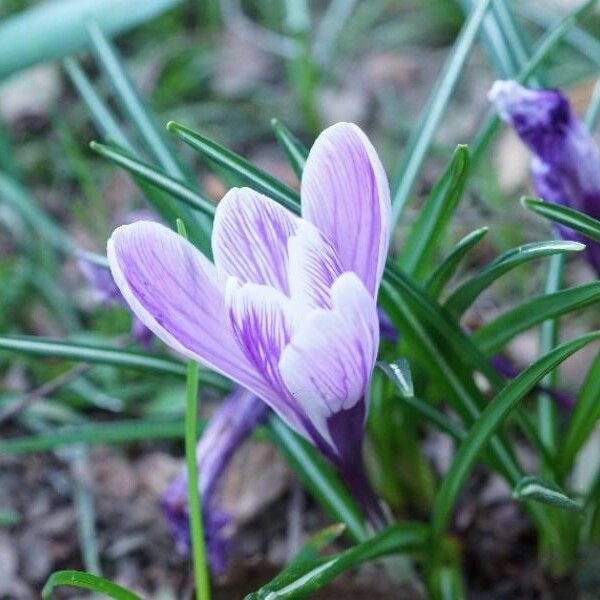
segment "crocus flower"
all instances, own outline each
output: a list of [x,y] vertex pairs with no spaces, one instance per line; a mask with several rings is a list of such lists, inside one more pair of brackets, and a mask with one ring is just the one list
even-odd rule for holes
[[[220,574],[226,570],[228,541],[225,530],[230,521],[229,515],[220,508],[216,493],[220,479],[235,452],[256,426],[264,421],[269,412],[267,405],[250,392],[238,388],[224,400],[209,421],[197,446],[197,458],[205,537],[210,567],[213,573]],[[187,474],[185,466],[176,476],[162,496],[161,504],[178,550],[183,553],[188,553],[190,546],[187,493]]]
[[361,130],[353,124],[340,123],[325,130],[316,141],[307,160],[301,184],[302,218],[296,216],[264,195],[247,188],[230,190],[217,206],[212,237],[213,264],[185,239],[160,224],[140,222],[117,228],[108,242],[108,259],[115,282],[134,313],[153,333],[181,354],[227,376],[263,399],[286,423],[319,448],[337,467],[374,522],[377,518],[377,503],[370,500],[360,452],[367,410],[367,392],[378,349],[379,331],[376,298],[388,250],[391,209],[388,180],[374,148]]
[[[489,94],[490,100],[495,104],[502,119],[511,125],[533,154],[531,165],[532,178],[536,192],[542,199],[575,209],[596,218],[600,218],[600,153],[590,134],[584,125],[576,116],[567,99],[558,90],[530,90],[513,81],[496,81]],[[582,237],[571,229],[557,225],[556,229],[565,240],[583,241],[586,245],[586,256],[596,272],[600,274],[600,245]]]

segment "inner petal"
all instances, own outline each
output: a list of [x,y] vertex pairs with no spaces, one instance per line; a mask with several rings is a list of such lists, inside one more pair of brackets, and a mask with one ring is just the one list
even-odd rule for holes
[[301,220],[295,236],[289,238],[289,279],[291,298],[307,309],[320,308],[331,308],[331,287],[336,279],[340,276],[343,270],[339,257],[333,247],[311,223]]
[[287,210],[262,194],[248,188],[232,188],[218,204],[215,216],[212,239],[213,253],[216,266],[222,273],[238,278],[241,283],[252,283],[270,286],[289,295],[289,286],[287,270],[288,262],[288,239],[295,233],[299,219]]

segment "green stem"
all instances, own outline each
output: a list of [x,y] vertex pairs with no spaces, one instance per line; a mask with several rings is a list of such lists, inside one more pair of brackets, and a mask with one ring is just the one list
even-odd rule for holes
[[198,469],[196,455],[196,449],[198,434],[198,364],[190,360],[188,364],[187,377],[185,431],[185,447],[188,487],[188,500],[194,574],[196,589],[196,599],[201,600],[210,600],[210,595],[209,579],[206,562],[206,555],[198,480]]

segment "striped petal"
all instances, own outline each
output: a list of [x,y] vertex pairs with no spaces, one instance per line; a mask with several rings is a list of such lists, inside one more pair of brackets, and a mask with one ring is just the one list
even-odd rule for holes
[[166,227],[157,223],[141,221],[115,229],[108,243],[108,259],[113,277],[122,295],[133,312],[153,333],[174,350],[219,372],[262,396],[270,391],[259,374],[246,358],[235,339],[225,310],[222,284],[213,265],[190,243]]
[[303,173],[301,190],[302,200],[302,216],[316,226],[333,245],[345,270],[356,272],[371,294],[376,296],[385,263],[389,243],[391,212],[389,185],[383,168],[375,150],[364,133],[355,124],[339,123],[321,132],[311,150]]
[[212,242],[213,253],[217,269],[228,275],[237,277],[242,283],[252,283],[271,286],[285,293],[289,292],[287,269],[288,261],[288,238],[295,233],[299,219],[287,210],[265,196],[248,188],[232,188],[218,204],[213,227]]

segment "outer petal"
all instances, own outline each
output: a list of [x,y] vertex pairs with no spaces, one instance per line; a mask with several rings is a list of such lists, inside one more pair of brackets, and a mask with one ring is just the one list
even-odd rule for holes
[[288,238],[295,233],[299,219],[287,210],[265,196],[248,188],[232,188],[218,204],[213,227],[212,243],[215,262],[218,269],[229,275],[235,276],[243,283],[249,282],[272,286],[288,294],[289,290],[287,271],[288,259]]
[[215,268],[195,247],[180,236],[160,224],[142,221],[116,228],[108,242],[108,259],[113,277],[125,300],[133,312],[156,336],[173,349],[227,376],[261,396],[268,390],[260,376],[244,356],[234,337],[225,311],[222,285],[217,276]]
[[[343,274],[334,284],[331,291],[333,310],[314,310],[300,326],[281,356],[279,367],[282,379],[293,397],[324,439],[339,449],[337,434],[340,429],[334,417],[345,414],[353,421],[348,436],[361,434],[365,414],[364,399],[376,357],[379,339],[379,328],[375,301],[355,274],[347,272]],[[356,419],[357,413],[361,418],[357,428]],[[354,439],[350,442],[356,444],[359,440]]]
[[366,136],[355,124],[339,123],[322,132],[311,149],[302,177],[302,213],[304,218],[315,224],[334,246],[345,270],[356,272],[372,295],[376,295],[385,263],[389,243],[391,211],[389,185],[383,168],[375,150]]
[[306,221],[301,221],[296,235],[290,238],[288,246],[289,250],[289,278],[291,297],[299,304],[309,309],[314,308],[331,308],[330,290],[334,282],[343,272],[340,260],[332,246],[312,224]]

